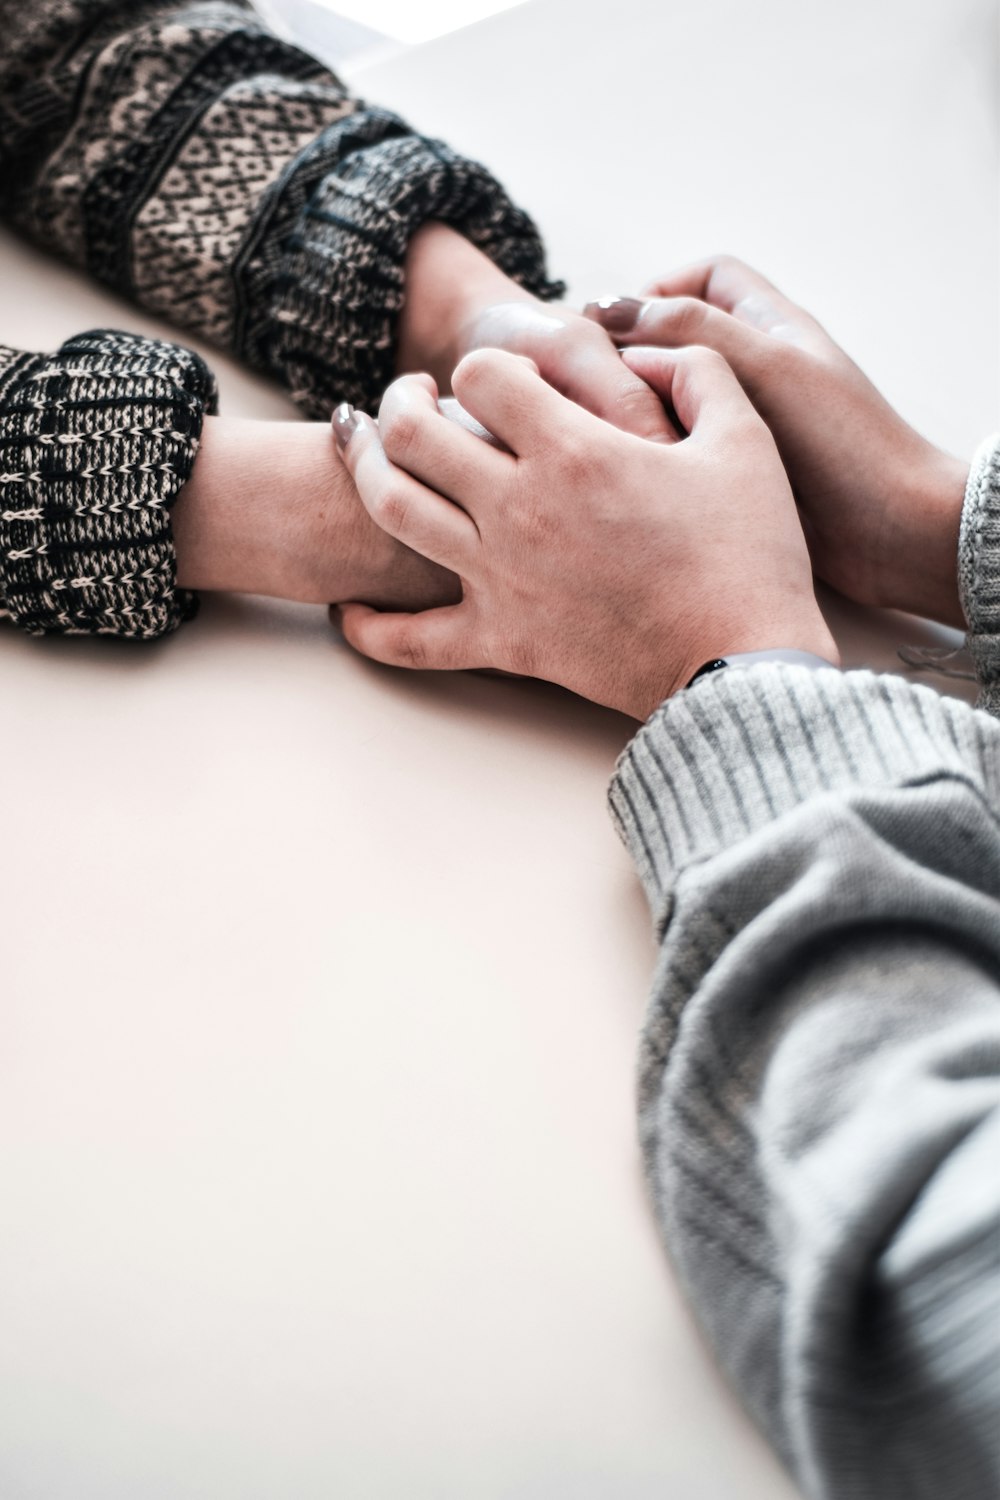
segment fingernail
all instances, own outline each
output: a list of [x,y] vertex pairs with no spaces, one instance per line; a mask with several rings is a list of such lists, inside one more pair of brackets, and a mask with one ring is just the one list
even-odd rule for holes
[[602,327],[611,332],[625,332],[633,329],[644,305],[642,300],[629,297],[609,297],[587,303],[583,309],[584,315],[599,323]]
[[344,402],[336,407],[330,419],[335,440],[339,449],[343,450],[358,427],[359,423],[358,415],[350,403]]

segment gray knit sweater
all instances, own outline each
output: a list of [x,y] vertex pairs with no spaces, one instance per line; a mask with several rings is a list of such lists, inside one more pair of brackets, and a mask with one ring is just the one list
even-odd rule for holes
[[639,1058],[640,1128],[648,1179],[666,1246],[717,1356],[746,1405],[810,1497],[825,1500],[994,1500],[1000,1490],[1000,721],[1000,443],[991,442],[972,465],[962,522],[959,577],[983,694],[978,711],[897,678],[772,666],[709,675],[659,709],[624,752],[611,789],[611,810],[645,885],[662,945]]
[[[454,225],[520,284],[543,296],[554,296],[537,230],[484,167],[417,133],[395,115],[352,98],[334,74],[303,52],[274,36],[244,0],[0,0],[0,217],[138,303],[231,352],[281,383],[310,415],[325,418],[340,399],[373,409],[393,375],[407,246],[415,231],[430,218]],[[212,384],[204,364],[189,352],[152,341],[94,333],[47,357],[0,349],[0,608],[25,630],[155,637],[193,613],[194,599],[176,590],[169,508],[189,474]]]

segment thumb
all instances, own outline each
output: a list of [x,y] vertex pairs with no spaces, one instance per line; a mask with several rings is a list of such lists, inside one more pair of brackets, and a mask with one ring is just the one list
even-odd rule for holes
[[455,670],[484,665],[475,655],[466,639],[466,614],[462,604],[433,609],[417,613],[382,612],[357,602],[331,606],[331,618],[340,624],[344,637],[360,654],[387,665],[418,670]]
[[759,421],[756,411],[724,358],[711,349],[696,346],[677,350],[642,347],[624,349],[621,360],[654,390],[664,403],[670,403],[685,431],[692,436],[726,427],[748,418]]

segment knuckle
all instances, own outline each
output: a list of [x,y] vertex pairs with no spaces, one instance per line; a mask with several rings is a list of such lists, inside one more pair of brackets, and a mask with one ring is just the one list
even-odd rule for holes
[[396,483],[390,482],[379,491],[371,506],[372,518],[381,529],[391,535],[398,536],[405,527],[409,511],[409,504],[403,488]]
[[657,411],[662,411],[661,403],[648,385],[637,376],[629,379],[621,381],[615,394],[615,405],[621,415],[628,418],[641,418],[652,415]]
[[693,342],[704,327],[707,319],[707,309],[705,304],[696,298],[687,296],[671,299],[669,305],[669,315],[672,320],[675,331],[687,342]]
[[693,345],[686,353],[687,360],[691,368],[699,374],[717,375],[723,372],[730,373],[730,367],[722,354],[712,348],[705,345]]
[[392,643],[392,654],[394,662],[398,665],[413,670],[421,670],[425,668],[427,663],[427,653],[425,645],[406,631],[402,630],[396,636]]
[[495,363],[496,351],[486,348],[471,350],[462,358],[453,375],[453,385],[456,380],[466,386],[473,386],[489,374]]
[[383,448],[390,461],[402,463],[419,447],[422,424],[418,413],[410,407],[402,407],[388,414],[380,424]]

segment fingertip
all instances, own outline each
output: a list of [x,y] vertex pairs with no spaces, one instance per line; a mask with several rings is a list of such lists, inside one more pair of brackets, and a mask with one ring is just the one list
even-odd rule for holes
[[586,304],[582,310],[583,316],[604,329],[615,341],[633,332],[644,310],[645,299],[625,296],[608,296]]
[[363,437],[376,430],[374,422],[366,414],[359,412],[349,403],[343,402],[336,407],[331,415],[331,428],[338,454],[345,465],[352,474],[364,444]]
[[372,616],[379,612],[364,604],[351,602],[330,605],[330,617],[334,624],[338,625],[345,640],[356,649],[362,649],[361,643],[366,622]]
[[540,377],[539,365],[531,357],[501,348],[483,347],[472,350],[463,356],[453,373],[452,384],[453,392],[458,387],[478,384],[482,380],[494,379],[515,367],[527,367],[530,372]]

